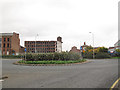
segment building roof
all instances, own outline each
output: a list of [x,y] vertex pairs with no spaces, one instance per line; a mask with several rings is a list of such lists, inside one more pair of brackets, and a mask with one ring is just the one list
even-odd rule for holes
[[0,33],[0,36],[12,36],[14,33],[19,35],[19,34],[14,32],[12,33]]
[[116,47],[109,47],[109,49],[114,49]]
[[[57,42],[55,41],[35,41],[38,42]],[[24,41],[27,42],[36,42],[34,41]]]
[[14,34],[12,33],[0,33],[0,36],[12,36]]

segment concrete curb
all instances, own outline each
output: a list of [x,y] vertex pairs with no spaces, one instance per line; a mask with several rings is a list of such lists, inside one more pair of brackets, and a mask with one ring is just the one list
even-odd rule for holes
[[83,64],[93,62],[91,61],[86,61],[84,62],[78,63],[66,64],[28,64],[20,63],[16,62],[12,64],[18,65],[29,66],[68,66],[80,64]]

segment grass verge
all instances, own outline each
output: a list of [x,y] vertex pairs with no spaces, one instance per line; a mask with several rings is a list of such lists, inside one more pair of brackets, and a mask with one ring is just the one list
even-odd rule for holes
[[112,57],[112,59],[120,59],[120,57]]
[[23,64],[67,64],[76,63],[85,62],[87,60],[82,59],[84,60],[76,60],[72,61],[74,60],[64,61],[60,61],[62,60],[56,61],[23,61],[25,60],[18,61],[18,63]]

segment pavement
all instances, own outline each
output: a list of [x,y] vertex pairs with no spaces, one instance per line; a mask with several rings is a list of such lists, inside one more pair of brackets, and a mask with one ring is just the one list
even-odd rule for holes
[[4,60],[6,59],[2,60],[2,74],[3,76],[7,76],[9,78],[4,79],[4,80],[2,83],[2,87],[5,88],[110,88],[114,82],[118,79],[118,59],[100,59],[88,60],[93,62],[91,62],[80,64],[74,64],[70,66],[28,66],[14,65],[13,63],[19,60]]

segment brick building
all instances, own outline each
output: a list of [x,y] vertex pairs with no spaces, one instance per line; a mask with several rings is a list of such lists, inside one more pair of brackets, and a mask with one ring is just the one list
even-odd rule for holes
[[57,37],[57,41],[25,41],[25,46],[27,50],[27,53],[49,53],[58,52],[62,52],[62,42],[63,44],[62,39],[61,37]]
[[20,45],[19,54],[25,54],[25,49],[22,45],[21,47]]
[[89,46],[87,44],[86,46],[86,42],[84,42],[84,45],[81,46],[83,51],[84,51],[87,49],[85,48]]
[[80,49],[76,49],[78,48],[75,46],[73,46],[70,51],[71,52],[76,53],[80,53]]
[[18,34],[14,32],[12,33],[1,33],[0,36],[1,37],[0,40],[1,43],[0,43],[2,55],[18,55],[19,53],[20,43],[19,34]]

